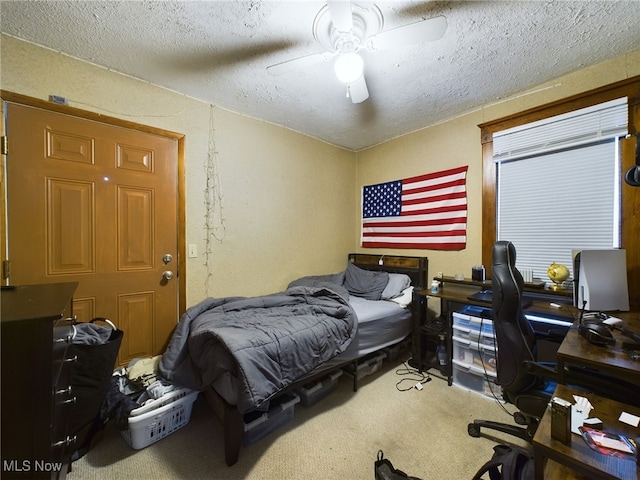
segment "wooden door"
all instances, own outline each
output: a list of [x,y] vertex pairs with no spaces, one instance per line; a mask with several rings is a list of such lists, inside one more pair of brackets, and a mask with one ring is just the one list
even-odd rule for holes
[[178,283],[175,277],[178,271],[177,164],[177,140],[22,105],[8,103],[7,108],[7,134],[11,148],[7,156],[7,182],[8,246],[12,285],[75,281],[80,282],[74,300],[74,312],[82,322],[98,316],[110,318],[125,333],[120,352],[119,363],[127,363],[129,359],[162,353],[178,318]]

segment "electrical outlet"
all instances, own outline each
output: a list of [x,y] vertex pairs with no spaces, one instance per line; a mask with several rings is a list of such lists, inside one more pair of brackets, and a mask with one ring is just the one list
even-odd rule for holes
[[197,244],[189,244],[188,249],[188,257],[191,258],[197,258],[198,254],[197,248]]
[[439,271],[438,273],[437,271],[437,276],[438,278],[442,278],[443,276],[443,272]]

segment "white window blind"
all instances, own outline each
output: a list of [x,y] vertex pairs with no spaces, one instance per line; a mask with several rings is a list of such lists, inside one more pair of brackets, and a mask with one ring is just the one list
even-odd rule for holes
[[561,263],[571,268],[573,250],[588,248],[615,248],[620,246],[620,170],[619,139],[627,134],[627,98],[616,100],[496,133],[493,140],[494,160],[497,164],[496,198],[497,204],[496,220],[498,240],[509,240],[515,244],[517,252],[517,265],[519,269],[532,269],[536,278],[549,282],[546,269],[552,262]]

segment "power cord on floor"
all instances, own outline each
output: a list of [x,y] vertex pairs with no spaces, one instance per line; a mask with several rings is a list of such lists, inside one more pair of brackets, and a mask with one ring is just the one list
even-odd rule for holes
[[405,362],[403,362],[404,368],[400,368],[396,370],[396,374],[402,376],[407,376],[396,383],[396,387],[398,391],[408,391],[414,388],[422,390],[424,384],[432,380],[428,373],[424,373],[410,366]]

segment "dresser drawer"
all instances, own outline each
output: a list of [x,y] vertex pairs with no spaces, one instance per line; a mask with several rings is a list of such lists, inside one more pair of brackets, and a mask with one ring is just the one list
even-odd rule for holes
[[76,360],[75,355],[74,358],[64,358],[61,363],[57,383],[53,385],[52,396],[52,428],[59,426],[64,426],[65,430],[69,420],[71,413],[76,402],[76,393],[73,389],[71,384],[73,368]]
[[74,334],[73,323],[68,319],[72,312],[72,299],[78,283],[24,285],[2,290],[2,315],[0,319],[2,326],[2,390],[2,427],[1,431],[3,459],[19,459],[33,466],[37,462],[48,465],[60,464],[60,470],[55,472],[31,470],[20,477],[29,479],[44,478],[50,479],[66,470],[65,463],[69,463],[68,444],[72,443],[67,432],[73,405],[73,393],[70,389],[72,363],[68,361]]
[[[74,319],[66,317],[58,320],[53,323],[52,350],[52,384],[54,389],[65,388],[64,382],[60,377],[64,366],[73,362],[73,359],[69,359],[67,354],[72,343],[76,335],[76,329],[73,323]],[[71,380],[69,375],[66,380]]]
[[75,438],[67,435],[70,420],[76,400],[75,393],[71,385],[72,374],[74,365],[78,358],[69,347],[73,342],[76,336],[75,318],[65,317],[54,322],[53,329],[52,372],[52,397],[51,430],[52,455],[53,461],[62,461],[69,446],[73,450]]

